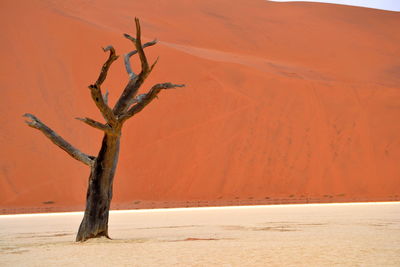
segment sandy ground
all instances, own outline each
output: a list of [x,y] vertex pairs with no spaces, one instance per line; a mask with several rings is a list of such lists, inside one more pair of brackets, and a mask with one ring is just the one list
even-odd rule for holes
[[85,243],[76,243],[73,240],[83,213],[70,213],[27,215],[8,215],[0,216],[0,266],[239,266],[400,266],[400,202],[386,203],[331,204],[204,208],[115,211],[110,214],[110,232],[113,240],[102,239],[92,240]]

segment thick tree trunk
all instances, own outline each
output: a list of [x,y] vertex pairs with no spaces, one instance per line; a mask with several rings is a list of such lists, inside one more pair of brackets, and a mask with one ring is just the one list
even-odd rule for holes
[[92,238],[104,236],[108,238],[108,222],[110,205],[112,197],[113,181],[118,160],[120,140],[120,135],[111,135],[106,133],[103,139],[102,146],[94,165],[91,169],[91,174],[90,174],[86,200],[86,209],[75,241],[84,241],[90,238]]

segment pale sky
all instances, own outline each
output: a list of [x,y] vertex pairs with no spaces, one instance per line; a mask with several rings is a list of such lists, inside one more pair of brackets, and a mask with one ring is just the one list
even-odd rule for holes
[[[367,7],[381,9],[385,10],[400,11],[400,0],[337,0],[329,1],[331,0],[326,1],[320,0],[309,0],[305,2],[316,2],[331,3],[349,5]],[[299,2],[299,0],[271,0],[269,1],[282,2]]]

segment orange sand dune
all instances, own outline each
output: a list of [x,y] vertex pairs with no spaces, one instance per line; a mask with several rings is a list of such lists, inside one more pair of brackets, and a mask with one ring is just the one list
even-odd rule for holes
[[[8,0],[0,2],[2,31],[1,42],[1,114],[0,208],[5,212],[44,207],[53,210],[79,209],[83,207],[89,169],[49,142],[41,133],[26,126],[21,115],[27,112],[35,114],[66,139],[83,151],[95,155],[101,143],[101,133],[76,121],[73,117],[86,116],[101,120],[101,116],[91,101],[87,86],[95,80],[106,56],[99,47],[113,44],[120,55],[132,49],[132,44],[121,36],[123,32],[133,32],[133,16],[140,16],[146,41],[156,37],[161,41],[156,47],[146,50],[151,61],[160,55],[160,62],[143,89],[149,88],[153,83],[168,81],[187,84],[186,88],[162,93],[159,99],[126,125],[123,134],[120,162],[115,182],[114,207],[168,206],[308,202],[398,200],[400,192],[400,13],[356,7],[314,3],[280,3],[257,0],[219,1],[208,0],[112,1],[100,0],[93,4],[80,0],[58,1],[49,0],[15,1]],[[106,87],[110,92],[110,102],[114,103],[128,79],[121,59],[112,68]]]

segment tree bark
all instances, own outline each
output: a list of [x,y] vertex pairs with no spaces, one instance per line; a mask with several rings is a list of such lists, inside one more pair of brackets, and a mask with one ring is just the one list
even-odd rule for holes
[[113,191],[113,181],[119,156],[120,134],[116,135],[112,135],[105,133],[103,140],[102,145],[93,167],[91,169],[86,199],[86,209],[75,241],[84,241],[90,238],[102,237],[103,236],[109,238],[108,233],[108,224],[109,212]]

